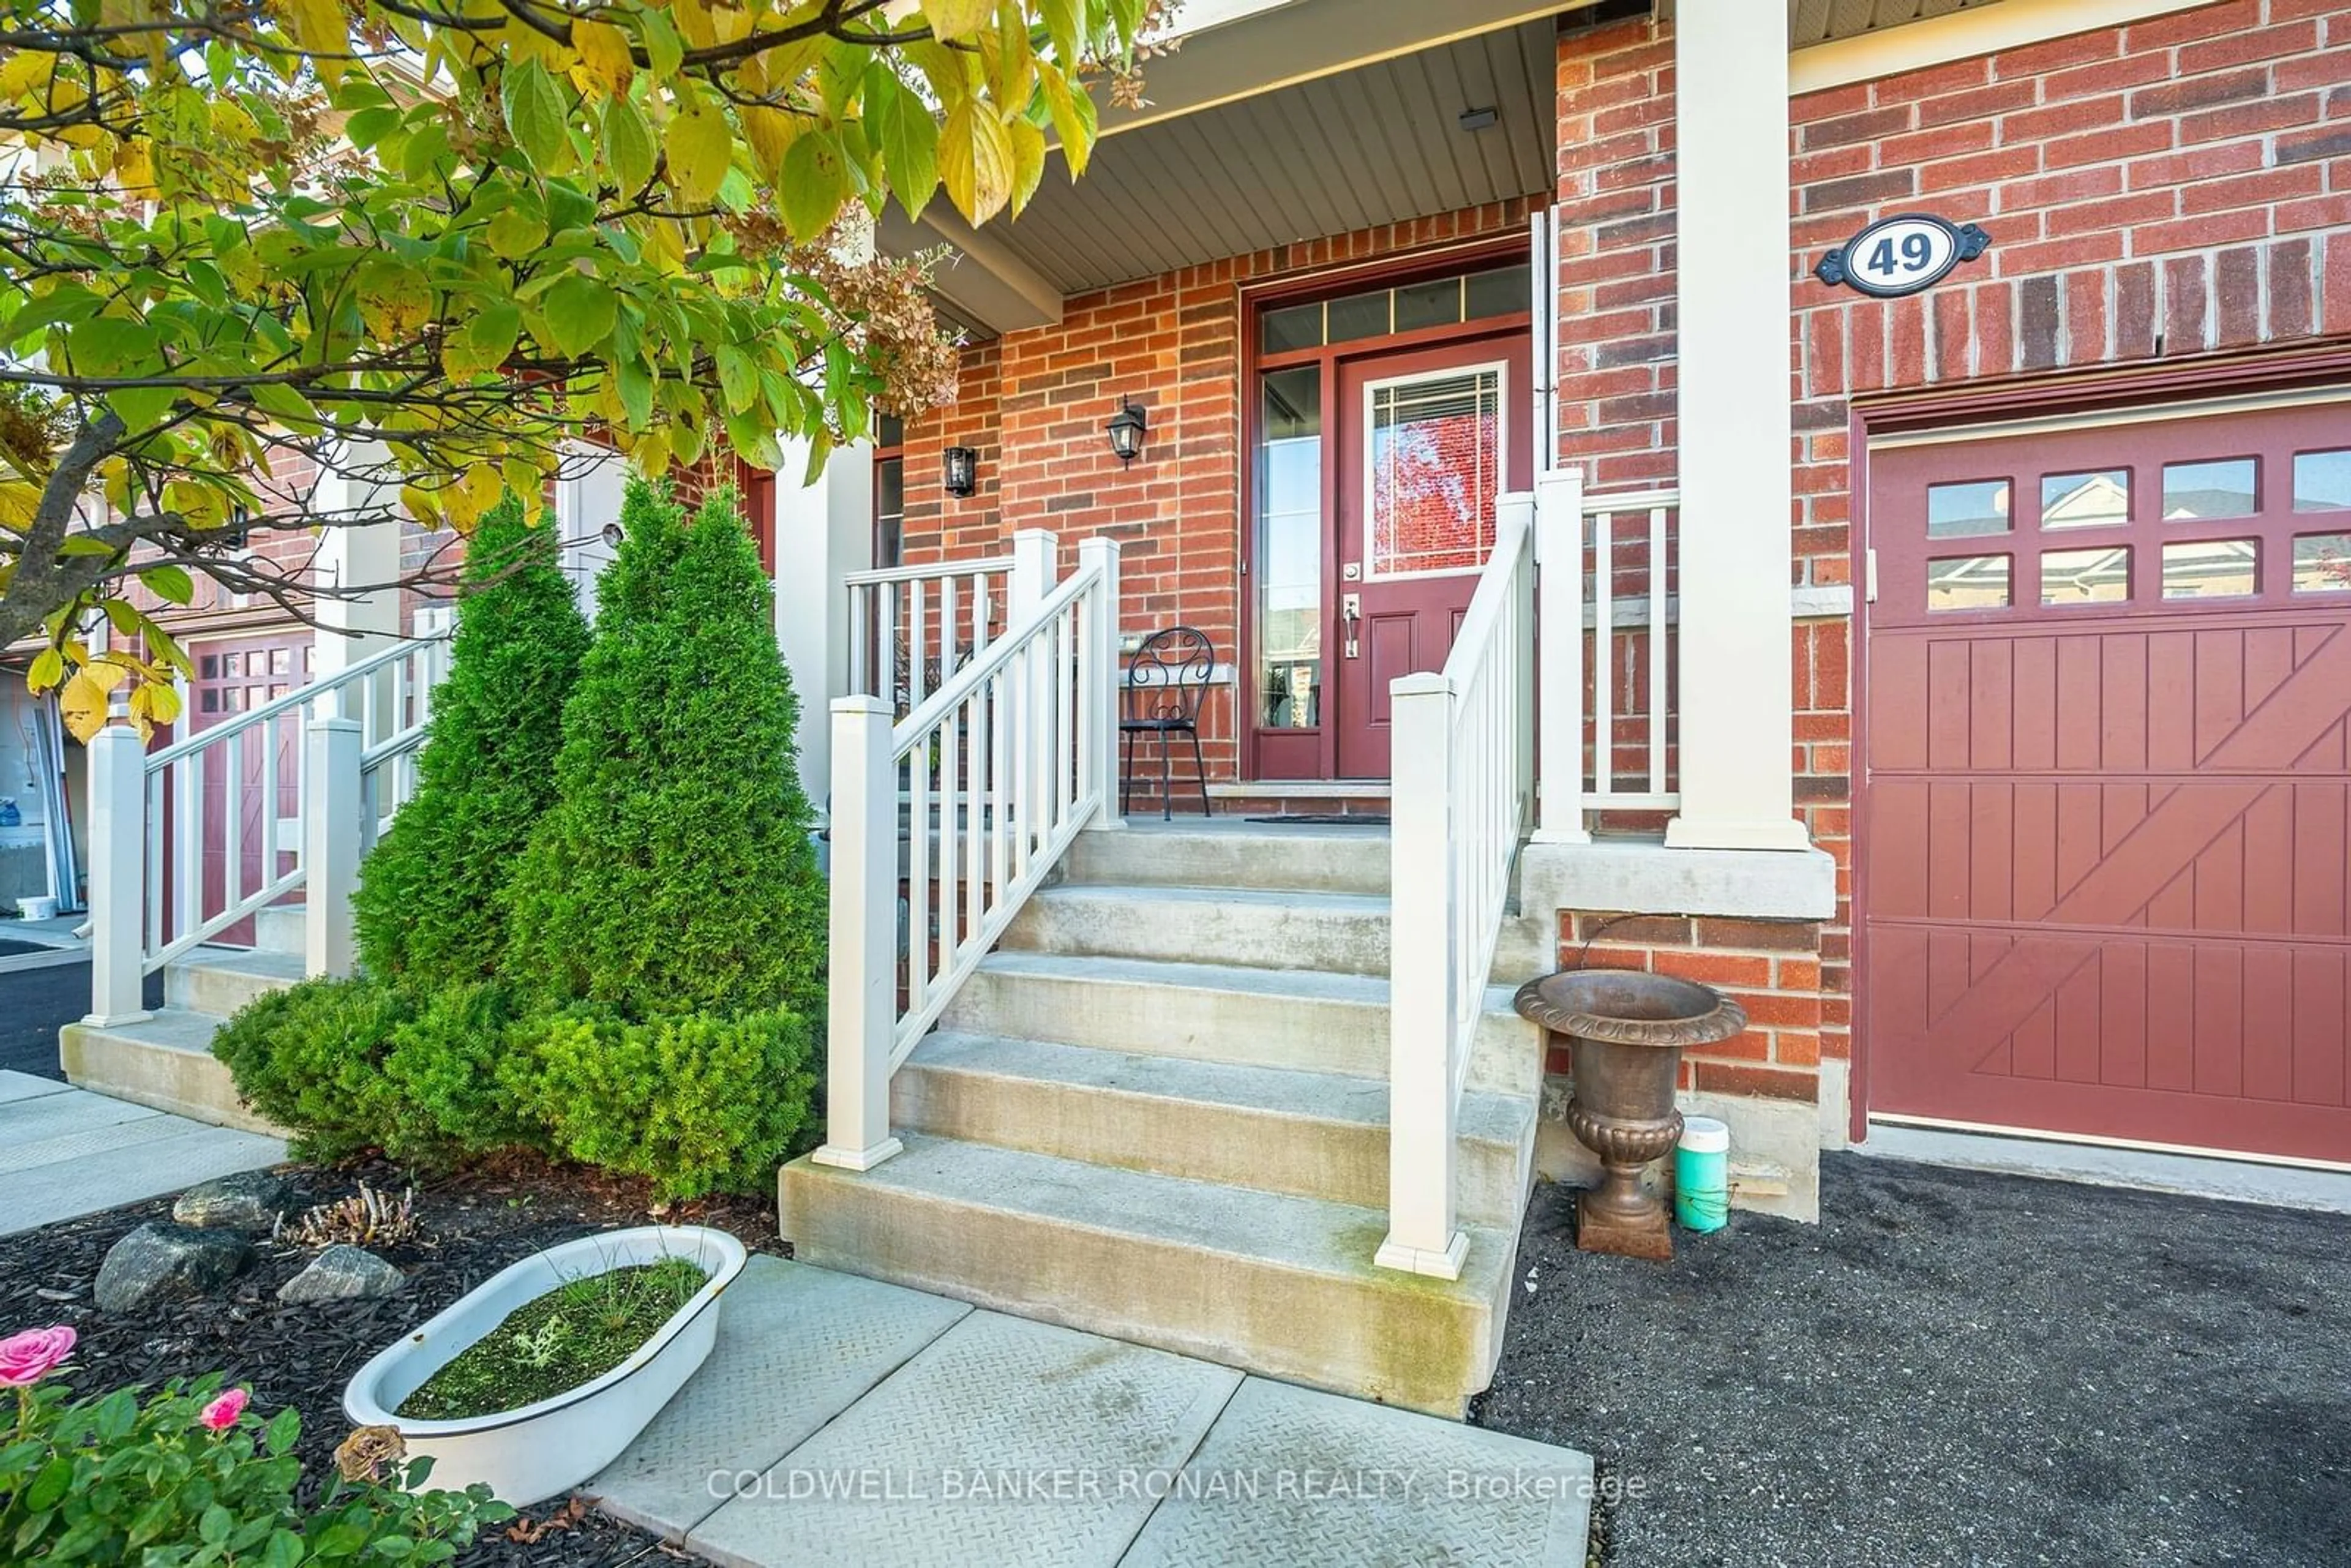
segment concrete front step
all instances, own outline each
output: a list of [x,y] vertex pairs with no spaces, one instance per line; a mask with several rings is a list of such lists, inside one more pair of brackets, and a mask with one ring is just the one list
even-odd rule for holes
[[1371,1260],[1387,1228],[1384,1211],[1107,1166],[911,1133],[903,1153],[863,1174],[795,1160],[779,1176],[780,1228],[800,1260],[1327,1388],[1455,1417],[1490,1378],[1507,1307],[1514,1230],[1472,1226],[1463,1277],[1451,1282],[1376,1268]]
[[[1233,1065],[998,1037],[935,1032],[920,1043],[893,1081],[893,1125],[914,1131],[1107,1166],[1384,1209],[1388,1189],[1388,1093],[1384,1081],[1328,1073]],[[1471,1091],[1460,1104],[1457,1176],[1458,1209],[1466,1222],[1511,1225],[1523,1205],[1536,1109],[1535,1097]]]
[[254,915],[255,947],[261,951],[302,955],[306,946],[306,907],[302,903],[267,906]]
[[228,1068],[211,1053],[211,1043],[222,1019],[214,1015],[168,1006],[138,1021],[102,1026],[78,1021],[60,1030],[60,1057],[68,1080],[78,1086],[213,1124],[283,1136],[286,1132],[256,1114],[239,1100]]
[[304,960],[299,952],[200,946],[164,966],[166,1005],[225,1019],[258,998],[291,986],[304,977]]
[[1390,841],[1385,827],[1251,824],[1226,820],[1186,824],[1139,823],[1124,830],[1088,831],[1079,834],[1061,862],[1065,883],[1250,889],[1384,896],[1390,885]]
[[1062,954],[1368,976],[1385,975],[1389,962],[1389,900],[1364,894],[1182,886],[1067,883],[1038,890],[1008,929],[1004,948]]
[[[983,961],[946,1009],[941,1027],[950,1030],[1248,1066],[1340,1074],[1385,1081],[1389,1057],[1388,983],[1384,977],[1016,951],[996,953]],[[1531,1097],[1540,1089],[1542,1063],[1538,1031],[1510,1010],[1509,990],[1492,987],[1473,1047],[1468,1088]]]

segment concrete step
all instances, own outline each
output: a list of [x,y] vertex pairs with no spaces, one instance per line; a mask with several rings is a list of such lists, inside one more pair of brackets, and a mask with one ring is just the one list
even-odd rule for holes
[[138,1021],[103,1026],[77,1021],[60,1030],[60,1055],[68,1081],[81,1087],[215,1125],[281,1136],[286,1133],[252,1112],[238,1098],[228,1068],[211,1053],[211,1041],[223,1019],[214,1015],[168,1006]]
[[[923,1040],[893,1079],[893,1125],[927,1134],[1163,1175],[1384,1209],[1388,1190],[1388,1092],[1383,1081],[1336,1074],[1233,1065],[991,1036],[941,1032]],[[1457,1161],[1458,1200],[1464,1221],[1510,1226],[1522,1208],[1535,1121],[1536,1098],[1474,1091],[1462,1097]]]
[[164,966],[166,1005],[225,1019],[258,998],[290,987],[304,977],[304,959],[300,954],[262,948],[246,949],[200,946]]
[[1500,1341],[1512,1264],[1512,1229],[1471,1226],[1463,1277],[1452,1282],[1378,1269],[1371,1260],[1387,1228],[1383,1211],[911,1134],[901,1155],[863,1174],[795,1160],[779,1176],[780,1226],[800,1260],[1280,1377],[1458,1418],[1468,1397],[1489,1382]]
[[[1380,977],[1002,950],[985,958],[948,1006],[940,1025],[949,1030],[1238,1065],[1339,1074],[1384,1081],[1388,1067],[1388,982]],[[1509,988],[1489,988],[1470,1063],[1469,1088],[1527,1096],[1539,1092],[1542,1054],[1536,1030],[1511,1011]]]
[[306,906],[300,903],[268,906],[255,913],[255,945],[256,950],[299,955],[305,951]]
[[1208,887],[1385,895],[1390,882],[1390,841],[1386,828],[1311,824],[1254,824],[1225,819],[1169,825],[1139,822],[1124,831],[1081,832],[1064,858],[1062,881],[1071,883]]
[[1389,903],[1386,897],[1361,894],[1162,885],[1066,883],[1038,890],[1008,928],[1001,946],[1015,950],[1369,976],[1385,975],[1389,958]]

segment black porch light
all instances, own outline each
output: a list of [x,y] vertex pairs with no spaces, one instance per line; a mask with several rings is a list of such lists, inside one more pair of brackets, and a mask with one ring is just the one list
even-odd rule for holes
[[971,497],[977,490],[977,451],[969,446],[948,446],[943,452],[944,486],[949,494],[958,497]]
[[1147,428],[1146,413],[1122,396],[1120,411],[1109,420],[1104,427],[1112,452],[1124,463],[1131,463],[1141,452]]

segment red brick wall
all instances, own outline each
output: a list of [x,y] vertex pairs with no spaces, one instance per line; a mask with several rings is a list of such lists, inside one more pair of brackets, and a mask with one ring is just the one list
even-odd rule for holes
[[[2351,332],[2351,6],[2341,0],[2240,0],[1809,95],[1792,103],[1792,581],[1826,587],[1850,581],[1849,399],[1891,392],[2211,353]],[[1672,482],[1678,465],[1675,410],[1673,48],[1670,25],[1629,21],[1562,37],[1558,67],[1562,220],[1562,447],[1596,489]],[[1843,618],[1799,623],[1792,653],[1798,814],[1840,863],[1840,916],[1821,933],[1820,1051],[1849,1052],[1850,623]],[[1820,255],[1878,215],[1918,207],[1980,222],[1995,236],[1991,250],[1926,296],[1889,303],[1825,287],[1808,275]]]
[[[904,557],[909,562],[993,553],[1019,528],[1055,529],[1071,560],[1078,539],[1101,532],[1121,539],[1124,626],[1134,632],[1182,622],[1211,636],[1220,663],[1236,663],[1241,605],[1241,286],[1267,278],[1365,261],[1524,226],[1531,204],[1514,201],[1226,259],[1071,298],[1061,321],[967,350],[956,403],[906,427]],[[1211,692],[1201,716],[1210,777],[1234,778],[1238,768],[1233,688]],[[1147,411],[1149,429],[1143,455],[1128,466],[1112,455],[1102,428],[1125,396]],[[967,499],[944,496],[939,486],[940,452],[955,444],[977,449],[979,492]]]

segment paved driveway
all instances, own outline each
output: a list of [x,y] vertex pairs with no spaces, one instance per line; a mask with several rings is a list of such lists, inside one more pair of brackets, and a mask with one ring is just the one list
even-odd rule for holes
[[1593,1452],[1601,1466],[1612,1563],[1625,1568],[1870,1568],[2215,1564],[2335,1568],[2351,1563],[2351,1218],[1935,1168],[1848,1155],[1825,1157],[1820,1227],[1743,1216],[1711,1239],[1677,1234],[1677,1258],[1664,1267],[1573,1252],[1548,1188],[1531,1215],[1502,1364],[1475,1418],[1494,1428]]

